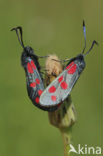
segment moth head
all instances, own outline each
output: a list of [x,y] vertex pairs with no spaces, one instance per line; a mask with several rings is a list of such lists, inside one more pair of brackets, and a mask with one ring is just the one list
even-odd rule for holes
[[84,56],[81,54],[77,56],[75,60],[75,64],[76,63],[78,67],[79,73],[81,73],[85,67],[85,65]]
[[25,51],[27,55],[33,55],[34,53],[33,49],[31,47],[27,46],[24,48],[24,52]]

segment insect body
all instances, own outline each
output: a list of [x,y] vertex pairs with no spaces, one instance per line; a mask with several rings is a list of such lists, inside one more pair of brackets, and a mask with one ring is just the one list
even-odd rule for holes
[[[42,109],[45,110],[45,108],[40,105],[39,102],[40,95],[41,95],[44,89],[43,81],[42,76],[40,70],[40,66],[38,60],[39,56],[35,55],[33,49],[30,47],[29,46],[25,47],[23,42],[22,35],[22,28],[20,27],[17,27],[12,29],[13,30],[15,30],[17,34],[18,38],[18,39],[20,43],[23,48],[23,50],[21,58],[21,63],[25,71],[26,75],[27,89],[28,95],[31,100],[33,104]],[[19,38],[19,34],[20,32],[20,36]],[[46,57],[45,55],[44,57]]]
[[[98,44],[97,43],[95,40],[92,42],[92,46],[91,47],[84,55],[84,53],[86,46],[86,30],[84,20],[83,23],[83,28],[85,43],[84,49],[83,49],[82,53],[75,57],[71,59],[70,58],[68,63],[62,73],[49,85],[43,93],[40,98],[40,101],[41,105],[46,106],[44,105],[55,106],[65,100],[68,96],[72,90],[72,89],[74,86],[76,82],[80,76],[85,67],[85,63],[84,59],[86,55],[90,52],[94,45],[94,44]],[[64,61],[68,61],[69,60],[64,60]]]

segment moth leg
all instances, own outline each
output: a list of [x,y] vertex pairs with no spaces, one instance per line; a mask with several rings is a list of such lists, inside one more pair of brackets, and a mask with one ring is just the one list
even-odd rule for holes
[[38,58],[46,58],[50,56],[48,55],[46,56],[38,56]]

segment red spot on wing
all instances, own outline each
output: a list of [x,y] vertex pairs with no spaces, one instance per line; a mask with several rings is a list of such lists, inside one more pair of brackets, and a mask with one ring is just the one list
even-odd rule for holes
[[36,67],[32,59],[31,61],[31,65],[33,69],[36,69]]
[[74,63],[75,62],[71,62],[66,68],[67,69],[69,69]]
[[40,81],[37,77],[35,80],[37,84],[40,84]]
[[56,101],[56,96],[51,96],[51,100],[54,101]]
[[61,103],[60,103],[56,106],[60,107]]
[[41,95],[43,91],[42,90],[38,90],[38,95],[40,96]]
[[63,79],[63,74],[58,80],[59,84]]
[[35,101],[38,105],[39,101],[39,97],[36,97],[35,100]]
[[77,67],[75,63],[68,71],[68,74],[73,74],[76,70]]
[[62,89],[67,89],[68,85],[64,80],[60,85]]
[[54,93],[56,90],[55,86],[51,86],[49,89],[49,93]]
[[33,73],[33,71],[32,67],[30,63],[27,63],[27,69],[29,73]]
[[34,82],[32,83],[30,83],[30,87],[36,87],[36,83]]

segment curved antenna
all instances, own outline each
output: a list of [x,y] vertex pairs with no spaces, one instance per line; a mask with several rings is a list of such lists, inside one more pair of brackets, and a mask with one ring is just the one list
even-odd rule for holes
[[91,47],[90,48],[84,55],[85,56],[91,51],[95,44],[98,45],[99,45],[97,41],[94,40],[92,43]]
[[84,39],[85,43],[84,47],[82,51],[82,55],[83,54],[86,48],[86,30],[85,21],[83,19],[83,27]]
[[[22,34],[23,32],[22,31],[22,27],[18,26],[19,27],[13,28],[12,27],[11,31],[15,30],[19,41],[22,47],[24,48],[24,46]],[[19,31],[18,32],[18,30],[19,30]]]

